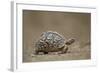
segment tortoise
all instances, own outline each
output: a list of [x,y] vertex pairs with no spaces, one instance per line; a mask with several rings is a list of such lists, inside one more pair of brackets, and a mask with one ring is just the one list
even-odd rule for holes
[[44,54],[48,54],[50,52],[58,52],[59,54],[63,54],[67,52],[68,48],[68,45],[71,45],[75,40],[76,39],[72,39],[66,40],[65,37],[58,33],[53,31],[46,31],[48,32],[43,32],[38,40],[35,44],[35,48],[34,52],[35,50],[34,54],[37,55],[41,52]]

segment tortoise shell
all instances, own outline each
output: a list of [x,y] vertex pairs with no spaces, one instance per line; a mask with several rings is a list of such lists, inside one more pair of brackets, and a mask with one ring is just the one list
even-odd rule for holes
[[58,33],[56,32],[50,31],[46,31],[48,32],[43,32],[40,37],[38,41],[36,42],[35,47],[37,50],[41,50],[42,52],[42,50],[49,51],[55,51],[59,48],[63,47],[65,45],[65,41],[66,42],[64,37]]

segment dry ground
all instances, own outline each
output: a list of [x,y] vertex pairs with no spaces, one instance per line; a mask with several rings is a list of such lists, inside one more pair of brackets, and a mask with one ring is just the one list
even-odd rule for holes
[[90,53],[91,52],[90,48],[90,44],[88,43],[86,44],[85,44],[81,46],[74,44],[71,46],[69,46],[69,49],[67,53],[65,54],[59,54],[61,55],[55,54],[57,55],[51,54],[42,55],[38,55],[30,54],[28,57],[27,55],[27,60],[24,62],[35,62],[48,61],[57,61],[70,60],[81,60],[90,59],[91,58]]
[[[86,13],[68,12],[50,11],[44,11],[28,10],[23,10],[23,52],[22,50],[23,56],[23,62],[31,62],[44,61],[67,60],[75,60],[90,59],[91,48],[89,42],[91,42],[91,15],[90,13]],[[57,55],[37,55],[33,56],[34,48],[35,48],[34,45],[39,38],[42,33],[48,31],[55,31],[62,35],[66,38],[66,41],[71,38],[75,38],[75,43],[69,46],[69,50],[68,50],[69,52],[65,54]]]

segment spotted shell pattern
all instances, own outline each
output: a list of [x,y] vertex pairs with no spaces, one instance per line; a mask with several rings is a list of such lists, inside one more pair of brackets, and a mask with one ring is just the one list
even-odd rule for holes
[[38,41],[36,42],[35,47],[36,49],[41,50],[55,50],[55,49],[63,47],[65,44],[65,38],[63,36],[56,32],[50,31],[46,31],[48,32],[43,32]]

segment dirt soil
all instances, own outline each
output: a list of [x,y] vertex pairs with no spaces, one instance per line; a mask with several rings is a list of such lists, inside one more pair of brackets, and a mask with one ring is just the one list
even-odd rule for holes
[[91,57],[91,53],[89,52],[91,52],[90,48],[90,44],[89,43],[84,45],[85,46],[78,47],[80,46],[74,46],[77,44],[75,43],[71,46],[69,46],[69,49],[67,53],[63,54],[47,54],[45,55],[41,54],[43,55],[38,55],[30,54],[29,56],[30,60],[29,58],[26,62],[35,62],[48,61],[58,61],[71,60],[84,60],[92,58]]
[[[23,10],[23,62],[33,62],[46,61],[50,61],[67,60],[75,60],[90,59],[91,57],[90,52],[91,54],[91,47],[89,46],[91,46],[90,42],[91,44],[91,14],[89,13],[85,13],[69,12],[64,12],[48,11],[43,11],[27,10]],[[50,54],[44,55],[35,55],[35,56],[33,55],[34,49],[35,48],[34,45],[39,38],[42,33],[47,31],[55,31],[64,36],[66,39],[75,38],[75,43],[73,43],[73,44],[69,46],[68,53],[59,55],[54,55]]]

